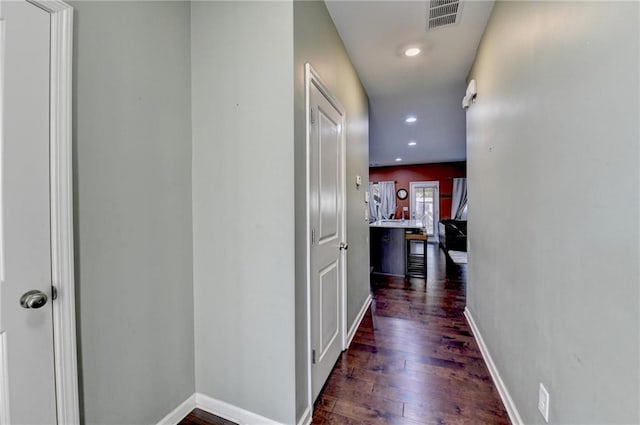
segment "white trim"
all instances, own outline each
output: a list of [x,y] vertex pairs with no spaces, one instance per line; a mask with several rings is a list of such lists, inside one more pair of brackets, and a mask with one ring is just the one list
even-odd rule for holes
[[310,200],[309,196],[310,190],[310,134],[309,130],[310,118],[310,95],[311,65],[308,63],[305,64],[305,132],[305,187],[306,237],[305,246],[306,250],[305,254],[306,268],[306,327],[307,335],[306,346],[307,350],[305,358],[307,359],[306,369],[307,373],[307,406],[305,411],[309,410],[313,407],[312,396],[312,371],[311,359],[312,355],[311,350],[311,296],[310,292],[311,272],[311,229],[310,206]]
[[522,425],[524,423],[510,394],[504,382],[501,377],[497,368],[485,343],[473,317],[467,305],[464,311],[465,316],[475,338],[485,362],[509,416],[511,423],[515,425]]
[[373,300],[372,294],[369,294],[362,307],[350,329],[348,333],[346,349],[349,347],[367,311]]
[[[176,425],[190,413],[197,408],[240,425],[284,425],[273,420],[228,403],[196,392],[159,421],[156,425]],[[310,409],[306,409],[305,415],[310,414]],[[298,425],[308,425],[306,423]]]
[[278,422],[220,400],[215,399],[200,393],[195,393],[196,407],[218,416],[236,423],[239,425],[283,425]]
[[52,15],[55,15],[60,12],[71,11],[72,14],[72,7],[68,5],[68,4],[61,0],[26,0],[27,2],[32,4]]
[[[312,83],[337,110],[341,116],[342,179],[341,186],[343,202],[341,220],[342,228],[340,240],[345,241],[347,232],[346,225],[346,111],[339,101],[334,97],[310,63],[305,63],[305,153],[306,160],[305,169],[306,190],[305,194],[306,224],[306,281],[307,297],[306,301],[307,331],[307,377],[308,381],[307,390],[307,409],[311,409],[313,405],[312,394],[312,368],[311,353],[312,349],[311,334],[311,244],[311,224],[309,195],[310,191],[310,91]],[[342,305],[341,312],[342,350],[346,349],[346,293],[346,262],[347,256],[345,250],[341,250],[340,260],[342,271],[341,297]]]
[[308,406],[303,413],[300,419],[297,423],[297,425],[310,425],[312,421],[312,410],[310,406]]
[[177,407],[158,422],[157,425],[176,425],[183,419],[193,410],[197,407],[196,404],[196,394],[194,393],[186,400]]
[[58,424],[71,425],[80,423],[76,339],[73,230],[72,141],[72,58],[73,36],[73,9],[61,0],[28,0],[31,4],[44,10],[50,14],[51,31],[50,58],[50,189],[52,285],[57,288],[58,296],[53,305],[54,362],[55,368],[57,418]]
[[[341,214],[341,227],[342,231],[341,240],[348,244],[347,237],[347,226],[346,213],[347,209],[346,168],[346,111],[341,104],[334,100],[341,115],[341,178],[341,188],[342,194],[341,199],[342,203]],[[347,271],[348,257],[346,248],[340,251],[341,268],[342,314],[341,332],[342,330],[342,351],[348,349],[347,326],[347,303],[346,299],[347,295]]]
[[10,425],[10,411],[8,379],[7,345],[6,340],[6,332],[0,332],[0,425]]

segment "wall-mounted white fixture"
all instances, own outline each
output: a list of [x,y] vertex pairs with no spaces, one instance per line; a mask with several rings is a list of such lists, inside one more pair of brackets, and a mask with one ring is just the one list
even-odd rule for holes
[[356,178],[356,182],[355,180],[356,186],[357,187],[359,188],[362,183],[362,180],[360,175],[357,175]]
[[415,123],[417,120],[418,119],[414,116],[413,115],[406,117],[405,120],[406,123]]
[[539,385],[539,390],[538,409],[547,423],[549,422],[549,393],[541,382]]
[[396,162],[401,162],[402,160],[402,158],[398,158],[400,157],[396,158],[395,159]]
[[408,146],[416,146],[417,144],[418,143],[414,141],[410,141],[409,143],[408,141]]
[[471,80],[467,88],[466,93],[462,100],[462,105],[463,109],[465,109],[469,108],[471,104],[475,103],[477,95],[477,89],[476,80]]

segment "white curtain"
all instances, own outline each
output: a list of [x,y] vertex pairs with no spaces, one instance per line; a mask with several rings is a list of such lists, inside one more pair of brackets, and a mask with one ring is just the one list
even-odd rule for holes
[[369,188],[368,186],[369,196],[369,204],[368,202],[369,210],[369,217],[370,222],[374,222],[378,220],[378,209],[380,202],[379,197],[377,200],[374,194],[373,187],[375,183],[369,182]]
[[388,219],[395,213],[396,207],[396,202],[395,181],[384,181],[378,183],[379,190],[380,196],[380,217],[377,218]]
[[453,188],[452,199],[451,216],[453,219],[462,220],[466,220],[467,204],[467,187],[466,178],[453,178]]

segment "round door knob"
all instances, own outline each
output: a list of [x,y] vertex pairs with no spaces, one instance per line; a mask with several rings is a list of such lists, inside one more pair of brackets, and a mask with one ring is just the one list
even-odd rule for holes
[[46,304],[48,299],[47,295],[43,292],[38,290],[31,290],[22,295],[20,299],[20,304],[23,308],[30,309],[36,309],[40,308]]

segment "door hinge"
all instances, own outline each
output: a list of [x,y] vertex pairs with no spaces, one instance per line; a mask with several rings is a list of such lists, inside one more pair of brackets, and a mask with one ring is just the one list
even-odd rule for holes
[[316,364],[316,351],[314,348],[312,351],[312,364]]
[[312,229],[311,232],[311,243],[312,245],[315,244],[315,229]]
[[316,119],[315,118],[315,113],[314,108],[310,108],[310,122],[311,124],[315,124]]
[[58,290],[56,286],[52,285],[51,288],[51,296],[52,300],[56,300],[58,297]]

